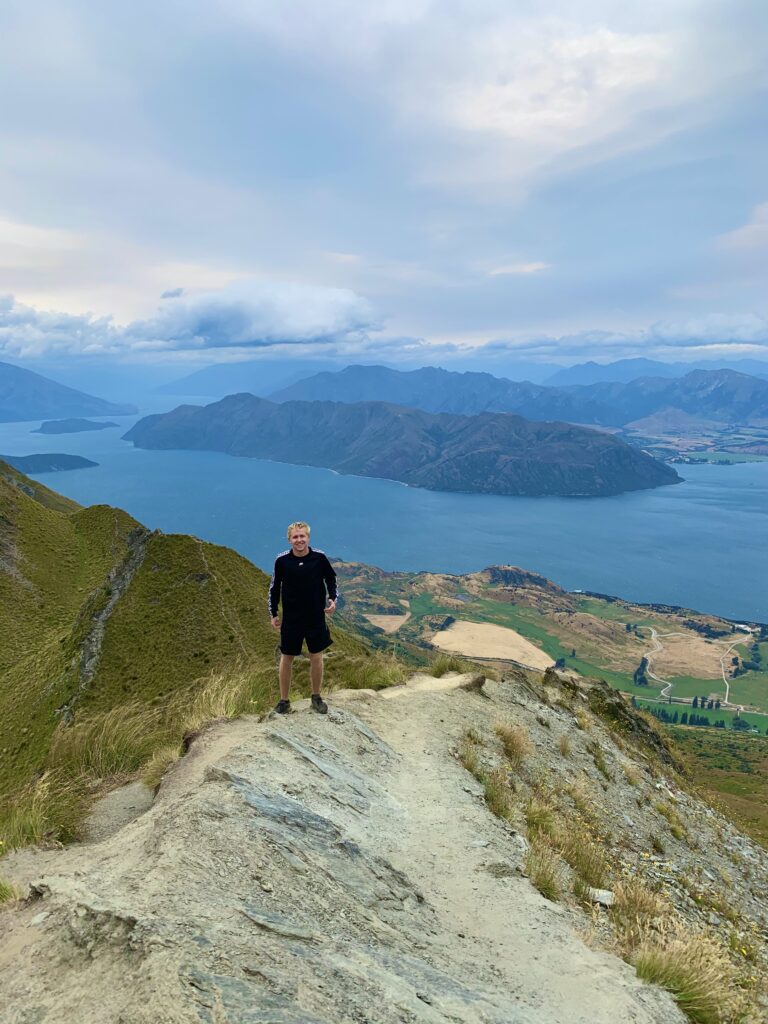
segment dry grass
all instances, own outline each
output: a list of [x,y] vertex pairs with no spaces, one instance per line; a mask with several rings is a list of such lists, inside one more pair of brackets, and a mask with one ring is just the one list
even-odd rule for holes
[[623,762],[621,765],[626,780],[631,786],[635,787],[639,786],[641,779],[641,774],[634,765],[628,762]]
[[7,903],[20,898],[20,892],[11,884],[0,878],[0,905]]
[[525,870],[531,882],[540,893],[551,901],[556,901],[561,897],[564,887],[564,873],[562,864],[557,855],[546,842],[534,840],[531,844],[527,853],[525,863]]
[[581,708],[577,708],[574,714],[576,724],[579,729],[588,733],[591,729],[591,719],[585,710]]
[[660,801],[653,805],[658,813],[667,820],[671,834],[677,839],[681,841],[687,838],[687,834],[681,819],[675,808]]
[[604,852],[591,838],[585,830],[580,828],[572,828],[561,838],[560,849],[563,857],[572,869],[578,882],[587,887],[598,888],[608,888],[611,874],[610,865]]
[[535,794],[530,797],[525,806],[524,814],[529,833],[532,838],[539,835],[547,836],[551,838],[555,836],[557,829],[556,807],[547,798]]
[[479,735],[475,730],[470,728],[466,730],[461,739],[458,750],[458,759],[465,769],[478,779],[482,781],[482,773],[479,759],[478,748],[481,742]]
[[646,940],[652,927],[665,920],[670,921],[673,913],[671,905],[651,890],[638,878],[618,882],[614,887],[614,904],[610,911],[610,917],[616,931],[617,939],[622,954],[626,959]]
[[486,802],[488,807],[495,816],[509,820],[512,814],[512,794],[508,785],[506,774],[503,770],[498,769],[483,778],[484,792]]
[[596,824],[595,805],[595,799],[593,794],[589,791],[581,780],[571,784],[565,788],[565,792],[571,799],[581,817],[588,823],[592,825]]
[[167,770],[182,756],[182,746],[178,743],[170,743],[158,748],[153,752],[151,757],[143,766],[140,773],[140,780],[149,788],[154,789],[158,787]]
[[597,769],[607,781],[612,781],[613,777],[610,772],[606,763],[603,750],[597,740],[592,740],[587,745],[587,750],[590,754]]
[[648,982],[659,984],[671,993],[680,1007],[695,1024],[723,1024],[736,1018],[743,1008],[743,1001],[735,988],[735,971],[723,948],[706,936],[688,934],[679,927],[666,936],[647,938],[638,948],[633,958],[638,976]]
[[559,751],[563,757],[569,757],[572,751],[572,747],[570,739],[566,733],[560,735],[557,743]]
[[526,758],[533,753],[534,747],[527,730],[522,727],[509,725],[502,723],[497,723],[494,727],[494,731],[500,739],[506,756],[509,762],[514,768],[519,769]]
[[104,713],[82,717],[71,726],[60,723],[53,735],[47,763],[58,773],[70,778],[85,776],[93,780],[99,780],[130,774],[138,769],[164,735],[160,711],[138,703],[116,707]]
[[453,654],[440,654],[433,660],[428,669],[427,672],[435,677],[441,677],[449,672],[464,673],[472,671],[472,667],[470,663],[463,659]]

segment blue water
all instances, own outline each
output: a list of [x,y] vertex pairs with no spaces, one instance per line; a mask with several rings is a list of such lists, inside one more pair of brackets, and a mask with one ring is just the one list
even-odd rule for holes
[[[594,590],[638,601],[677,604],[738,619],[768,621],[768,462],[725,466],[680,466],[683,484],[608,498],[516,498],[431,492],[388,481],[338,475],[327,470],[238,458],[216,453],[139,451],[119,438],[138,417],[120,418],[121,426],[94,433],[48,436],[29,433],[40,423],[0,424],[0,453],[20,455],[51,451],[83,455],[99,463],[99,468],[40,475],[39,480],[83,504],[107,503],[122,507],[151,529],[190,533],[234,548],[263,568],[270,570],[275,554],[284,548],[285,525],[296,519],[307,519],[313,526],[313,542],[335,557],[366,562],[388,570],[466,572],[505,562],[539,572],[568,589]],[[164,399],[158,410],[182,402]]]

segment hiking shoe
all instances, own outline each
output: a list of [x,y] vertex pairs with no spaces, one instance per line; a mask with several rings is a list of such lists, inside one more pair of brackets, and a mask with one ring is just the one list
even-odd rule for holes
[[327,714],[328,710],[328,707],[326,703],[319,694],[311,694],[311,706],[314,711],[320,714]]
[[281,699],[278,703],[275,708],[275,713],[283,715],[290,713],[291,709],[291,705],[290,700],[286,699],[285,701]]

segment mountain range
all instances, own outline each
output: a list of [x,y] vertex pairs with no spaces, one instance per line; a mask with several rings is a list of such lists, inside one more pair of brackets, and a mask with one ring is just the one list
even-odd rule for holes
[[458,373],[429,366],[415,371],[400,371],[381,366],[352,365],[339,372],[318,374],[270,395],[273,402],[327,400],[341,402],[380,401],[416,407],[427,411],[470,415],[486,412],[509,412],[535,420],[556,420],[618,428],[662,412],[674,411],[725,424],[768,424],[768,381],[730,370],[693,370],[681,378],[644,377],[625,383],[606,382],[593,384],[550,387],[498,378],[486,373]]
[[592,361],[560,368],[541,382],[548,386],[585,385],[604,382],[620,382],[627,383],[642,377],[664,377],[671,378],[682,377],[694,370],[715,371],[725,369],[762,378],[768,379],[768,360],[744,359],[728,361],[711,360],[696,362],[678,362],[668,363],[663,361],[644,358],[628,358],[606,363],[599,363]]
[[439,414],[377,402],[286,402],[280,405],[248,394],[237,394],[205,407],[181,406],[169,413],[145,417],[123,436],[141,448],[207,450],[305,465],[322,466],[343,473],[392,479],[427,489],[513,495],[551,495],[598,496],[679,482],[675,470],[610,435],[570,424],[533,422],[518,416],[485,413],[474,416]]
[[128,415],[138,410],[132,405],[116,404],[58,383],[32,371],[9,363],[0,362],[0,422],[10,422],[36,419],[114,415]]

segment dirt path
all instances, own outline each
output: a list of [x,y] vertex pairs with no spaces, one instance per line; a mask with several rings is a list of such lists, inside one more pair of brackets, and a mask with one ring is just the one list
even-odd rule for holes
[[403,811],[397,829],[384,822],[373,824],[388,858],[413,879],[436,909],[444,942],[451,954],[476,970],[483,964],[515,999],[544,1010],[549,1024],[611,1024],[656,1019],[650,1006],[658,1007],[665,1024],[681,1018],[672,1007],[659,1008],[668,998],[640,983],[630,967],[613,957],[587,948],[574,931],[567,910],[543,898],[518,871],[524,856],[525,842],[487,812],[480,785],[458,763],[450,750],[474,718],[482,719],[488,713],[481,698],[451,689],[452,681],[416,677],[409,686],[381,692],[382,699],[355,709],[400,756],[399,768],[387,779],[387,790]]

